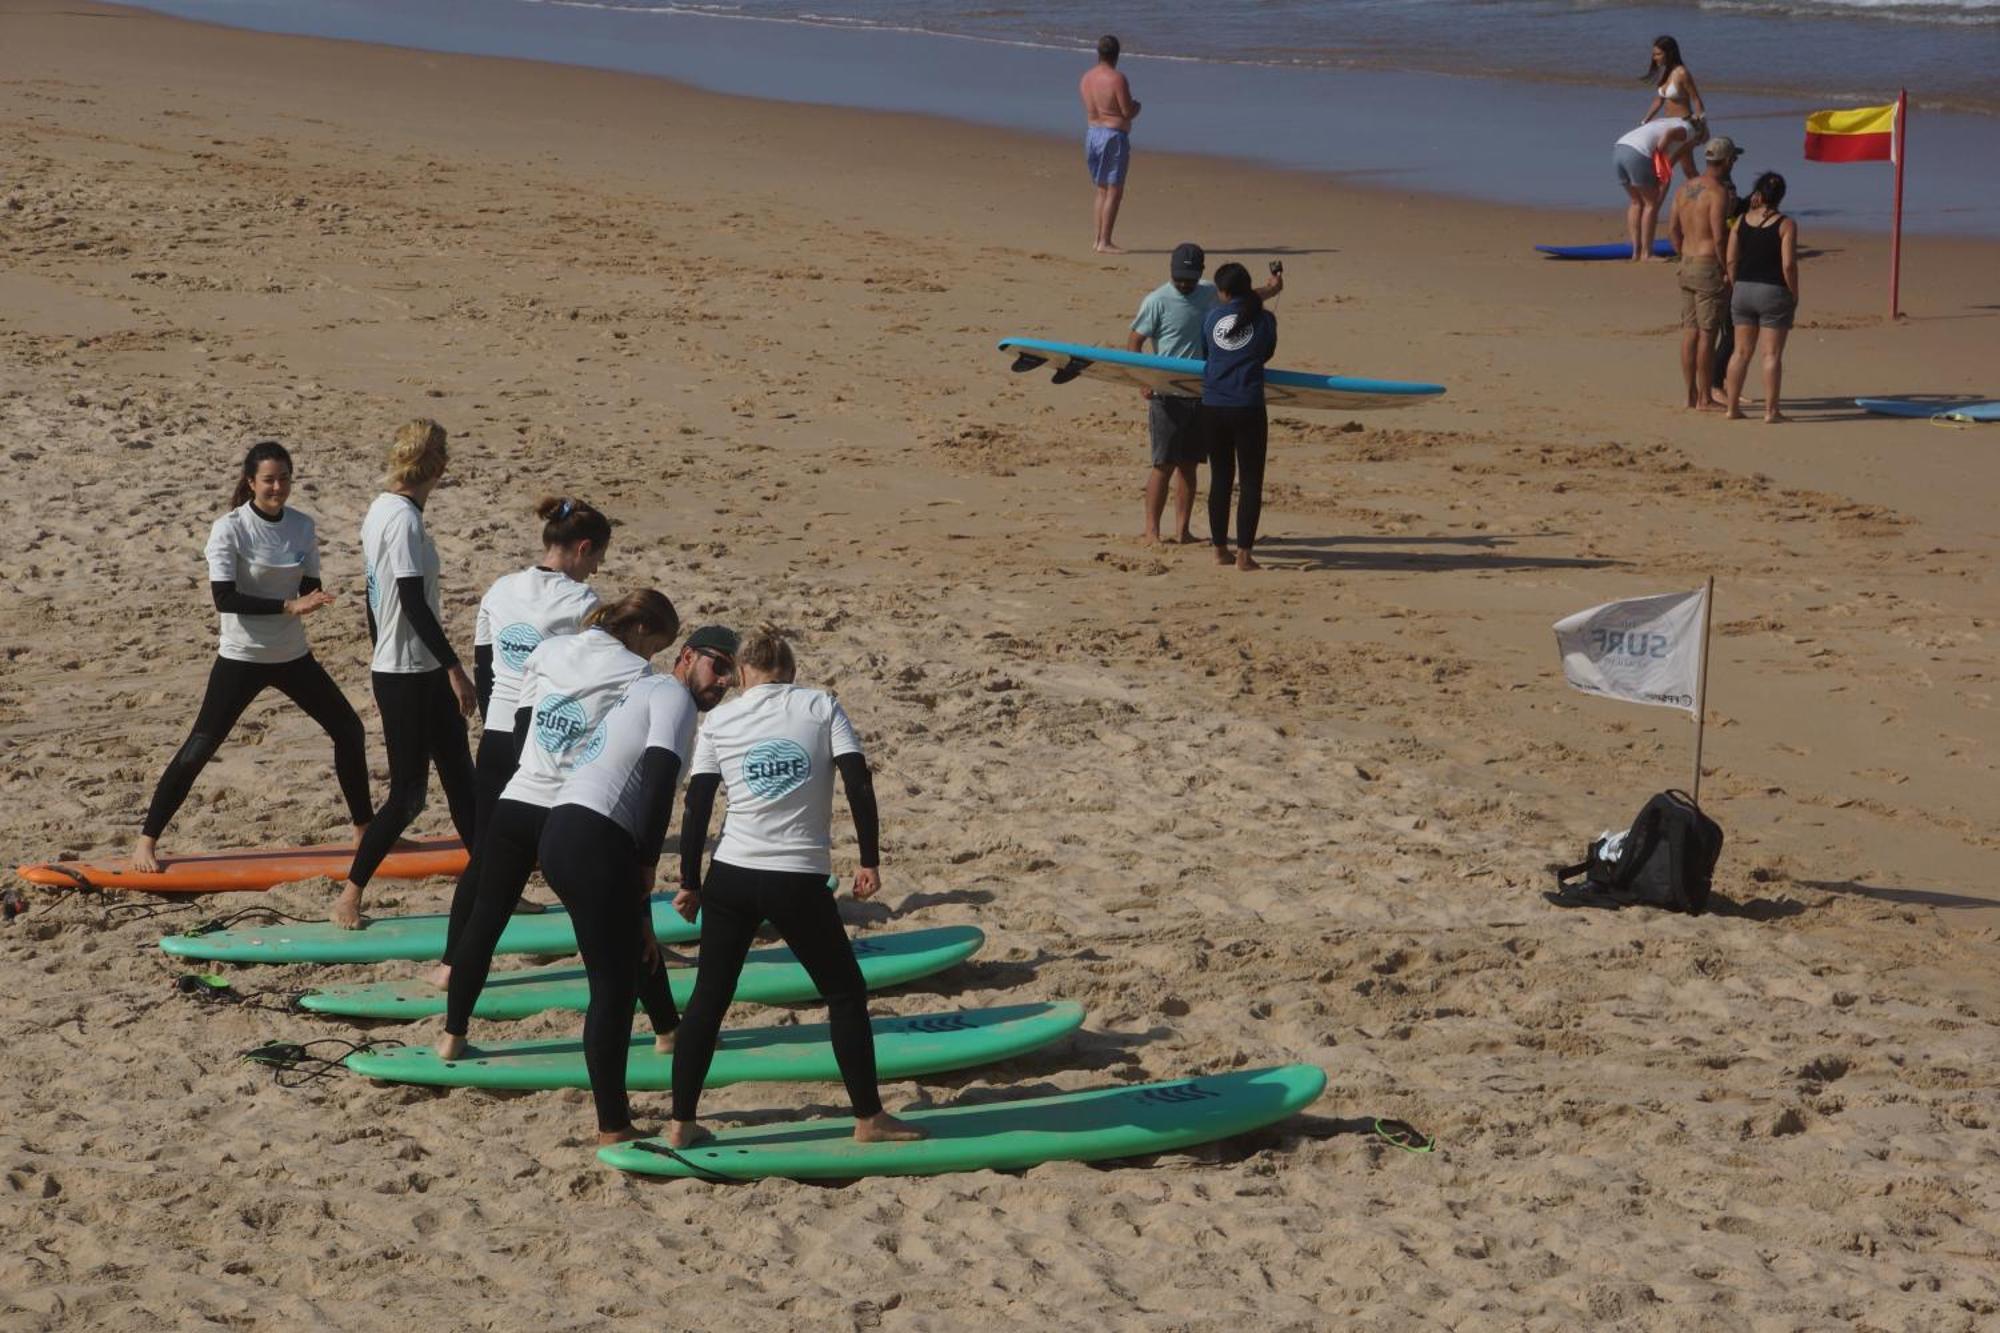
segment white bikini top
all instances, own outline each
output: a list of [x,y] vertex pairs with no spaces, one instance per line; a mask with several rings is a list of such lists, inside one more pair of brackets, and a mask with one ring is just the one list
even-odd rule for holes
[[1660,86],[1657,91],[1660,98],[1666,101],[1682,101],[1682,92],[1677,83],[1671,81]]

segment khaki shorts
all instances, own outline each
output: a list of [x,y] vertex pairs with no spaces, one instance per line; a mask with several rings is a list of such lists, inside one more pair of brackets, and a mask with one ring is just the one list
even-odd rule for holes
[[1681,328],[1711,332],[1718,330],[1727,322],[1728,308],[1724,298],[1725,286],[1722,265],[1716,257],[1683,257],[1679,267],[1679,283],[1682,297],[1681,310]]

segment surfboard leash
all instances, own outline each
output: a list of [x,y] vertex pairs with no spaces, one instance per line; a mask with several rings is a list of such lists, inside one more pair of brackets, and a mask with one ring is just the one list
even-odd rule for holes
[[299,999],[308,992],[304,990],[274,990],[247,992],[237,990],[228,978],[216,973],[185,973],[174,977],[173,986],[177,993],[204,1005],[222,1005],[284,1013],[300,1013]]
[[200,922],[184,933],[188,936],[204,936],[222,931],[247,921],[255,921],[259,924],[274,924],[281,922],[303,924],[312,923],[316,919],[289,914],[267,906],[253,906]]
[[631,1146],[638,1150],[664,1156],[682,1165],[700,1179],[711,1183],[732,1185],[747,1183],[745,1180],[716,1172],[692,1160],[670,1145],[654,1139],[641,1139],[633,1142]]
[[[357,1042],[339,1038],[323,1038],[302,1042],[271,1042],[246,1049],[239,1057],[242,1061],[265,1066],[273,1070],[275,1083],[280,1087],[293,1088],[305,1085],[345,1069],[345,1060],[351,1055],[404,1046],[400,1040],[386,1039]],[[328,1046],[343,1048],[330,1055],[314,1054],[313,1048]]]

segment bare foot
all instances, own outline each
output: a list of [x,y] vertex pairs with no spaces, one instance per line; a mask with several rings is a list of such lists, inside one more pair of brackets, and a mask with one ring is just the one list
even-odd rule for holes
[[363,925],[361,906],[363,890],[350,882],[337,897],[329,915],[330,923],[342,929],[359,930]]
[[1222,545],[1217,545],[1213,547],[1215,562],[1219,565],[1227,566],[1233,563],[1233,558],[1228,548]]
[[1149,530],[1142,533],[1139,540],[1142,545],[1149,546],[1156,546],[1161,544],[1161,538],[1157,530]]
[[433,971],[430,976],[431,983],[437,990],[444,990],[448,988],[451,974],[451,966],[446,963],[440,963]]
[[1262,566],[1255,561],[1247,549],[1240,549],[1237,553],[1235,564],[1238,571],[1243,572],[1253,572],[1261,570]]
[[521,898],[513,909],[513,914],[524,915],[535,915],[544,913],[548,910],[546,905]]
[[439,1038],[434,1049],[439,1058],[448,1061],[455,1061],[464,1058],[467,1050],[467,1040],[462,1036],[446,1033]]
[[1791,419],[1780,412],[1768,413],[1764,418],[1764,424],[1781,424],[1788,423]]
[[159,873],[162,868],[156,853],[156,838],[141,836],[135,843],[129,859],[132,870],[144,873]]
[[1182,531],[1176,535],[1173,539],[1174,544],[1186,546],[1194,544],[1197,540],[1190,532]]
[[1724,418],[1726,420],[1742,420],[1747,419],[1745,414],[1741,411],[1736,409],[1726,411]]
[[599,1130],[596,1135],[598,1146],[607,1146],[625,1142],[635,1141],[649,1136],[628,1123],[625,1127],[609,1131]]
[[712,1133],[695,1121],[673,1121],[664,1136],[669,1146],[678,1149],[683,1149],[693,1147],[714,1137]]
[[677,1028],[664,1033],[657,1033],[654,1040],[654,1048],[657,1053],[670,1053],[674,1050],[677,1034]]
[[1123,249],[1109,242],[1100,242],[1093,247],[1097,253],[1109,255],[1122,255],[1126,253]]
[[893,1117],[885,1111],[864,1119],[856,1119],[853,1138],[858,1143],[901,1142],[922,1140],[930,1136],[926,1131],[917,1126]]

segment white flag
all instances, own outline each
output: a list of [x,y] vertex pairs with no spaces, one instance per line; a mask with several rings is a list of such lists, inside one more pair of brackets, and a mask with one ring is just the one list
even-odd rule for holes
[[1566,680],[1578,690],[1639,703],[1695,710],[1708,596],[1705,588],[1692,591],[1606,603],[1568,616],[1554,625]]

